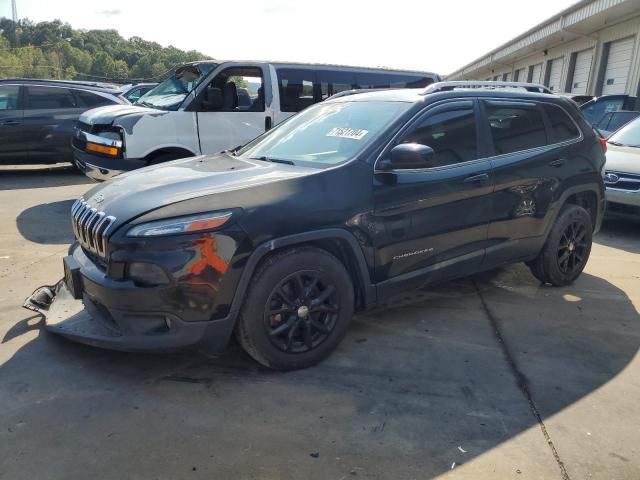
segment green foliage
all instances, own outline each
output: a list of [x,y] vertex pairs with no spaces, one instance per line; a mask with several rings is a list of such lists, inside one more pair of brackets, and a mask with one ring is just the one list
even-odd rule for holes
[[164,48],[158,43],[147,41],[139,37],[133,37],[127,40],[120,36],[116,30],[76,30],[58,20],[47,22],[35,23],[25,19],[15,23],[7,18],[0,18],[0,78],[18,77],[93,80],[124,83],[143,80],[156,81],[179,64],[209,58],[196,51],[184,51],[171,46]]

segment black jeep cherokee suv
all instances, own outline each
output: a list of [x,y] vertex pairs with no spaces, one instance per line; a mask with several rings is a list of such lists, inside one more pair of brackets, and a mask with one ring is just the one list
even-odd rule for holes
[[344,336],[354,312],[409,289],[524,260],[541,282],[566,286],[579,276],[589,257],[593,233],[599,228],[604,207],[602,171],[605,161],[602,142],[571,101],[554,95],[511,89],[482,88],[464,89],[442,82],[423,91],[401,90],[354,94],[313,105],[235,152],[184,159],[132,172],[93,188],[72,206],[72,220],[76,239],[65,259],[65,279],[50,289],[38,290],[28,304],[48,309],[47,328],[72,339],[108,348],[139,351],[198,345],[220,352],[234,333],[247,352],[260,363],[278,369],[306,368],[327,356]]

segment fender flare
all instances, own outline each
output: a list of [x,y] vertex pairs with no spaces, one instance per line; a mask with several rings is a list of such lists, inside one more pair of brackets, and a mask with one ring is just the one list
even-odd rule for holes
[[594,182],[575,186],[564,189],[555,204],[553,213],[546,227],[544,235],[545,242],[560,213],[561,208],[566,202],[569,197],[575,194],[590,192],[595,194],[597,198],[597,202],[596,223],[594,227],[594,234],[598,231],[604,214],[604,190],[601,184]]
[[235,318],[240,310],[250,281],[260,261],[272,251],[286,247],[301,245],[312,241],[334,239],[346,241],[355,260],[359,283],[362,287],[365,305],[374,304],[377,298],[375,285],[371,283],[368,267],[362,250],[354,235],[341,228],[331,228],[295,234],[273,239],[259,245],[250,255],[239,280],[231,306],[229,316]]

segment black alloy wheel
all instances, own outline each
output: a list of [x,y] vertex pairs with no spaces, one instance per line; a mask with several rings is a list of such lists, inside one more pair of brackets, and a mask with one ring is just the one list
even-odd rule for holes
[[337,297],[337,288],[323,272],[311,270],[302,270],[288,276],[274,288],[266,304],[264,315],[264,324],[269,338],[272,344],[281,351],[289,353],[302,353],[312,350],[325,341],[336,325],[339,311]]
[[584,224],[580,222],[573,222],[566,226],[559,243],[557,253],[558,261],[558,265],[563,274],[572,275],[577,271],[582,269],[589,247],[586,240],[587,236],[587,230]]

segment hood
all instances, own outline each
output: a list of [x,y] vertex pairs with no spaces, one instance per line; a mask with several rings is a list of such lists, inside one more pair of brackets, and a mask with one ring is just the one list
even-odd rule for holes
[[111,125],[116,118],[131,115],[137,115],[139,116],[151,114],[166,114],[170,112],[161,110],[128,104],[119,104],[117,105],[112,105],[95,108],[85,112],[80,116],[79,121],[83,122],[90,125],[100,124],[103,125]]
[[[318,169],[258,161],[241,159],[225,154],[220,155],[192,157],[132,171],[94,187],[83,196],[90,206],[115,217],[117,226],[148,212],[172,205],[174,214],[196,213],[233,208],[249,208],[256,197],[256,187],[290,180],[320,172]],[[279,195],[287,192],[286,188],[276,188]],[[195,206],[187,201],[196,198]],[[180,204],[182,209],[175,208],[175,204]]]
[[607,147],[605,170],[625,173],[636,174],[640,175],[640,148],[636,147],[626,147],[608,144]]

